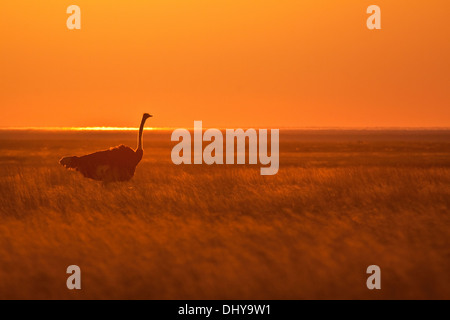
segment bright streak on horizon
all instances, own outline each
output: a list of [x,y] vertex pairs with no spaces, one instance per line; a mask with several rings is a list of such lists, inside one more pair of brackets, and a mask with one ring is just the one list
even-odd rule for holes
[[[25,131],[29,130],[46,131],[137,131],[140,129],[137,127],[4,127],[0,129],[1,130],[12,130]],[[143,130],[169,130],[172,128],[165,128],[147,127]]]
[[[64,128],[61,130],[85,131],[136,131],[140,129],[136,127],[70,127],[68,128]],[[152,130],[155,128],[148,127],[146,128],[143,129],[145,130]]]

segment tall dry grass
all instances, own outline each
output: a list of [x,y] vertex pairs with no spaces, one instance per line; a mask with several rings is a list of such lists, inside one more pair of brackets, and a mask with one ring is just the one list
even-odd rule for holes
[[[386,134],[363,140],[333,135],[313,139],[298,133],[282,136],[279,174],[272,176],[259,176],[259,166],[176,166],[170,163],[170,145],[161,137],[147,138],[147,150],[132,182],[104,186],[58,166],[57,161],[60,156],[98,150],[116,144],[107,140],[22,140],[6,139],[0,143],[0,298],[75,299],[85,298],[166,299],[217,299],[428,298],[450,298],[450,147],[446,140],[435,137],[391,137]],[[371,291],[366,288],[366,267],[372,264],[380,265],[382,272],[382,291]],[[66,289],[66,267],[72,264],[79,265],[82,271],[82,291]]]

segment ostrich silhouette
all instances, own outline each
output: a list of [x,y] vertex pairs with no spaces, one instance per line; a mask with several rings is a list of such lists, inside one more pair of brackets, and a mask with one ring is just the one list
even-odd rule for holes
[[79,157],[77,156],[64,157],[60,159],[59,163],[68,169],[72,169],[77,171],[84,175],[85,177],[106,183],[118,181],[129,181],[134,175],[136,167],[141,160],[143,155],[143,145],[142,140],[144,124],[147,119],[153,116],[144,112],[138,134],[138,145],[136,150],[124,145],[113,147],[108,150],[101,151]]

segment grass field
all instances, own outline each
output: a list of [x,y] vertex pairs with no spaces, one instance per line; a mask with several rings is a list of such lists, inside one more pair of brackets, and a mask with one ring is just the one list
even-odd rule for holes
[[[259,165],[173,165],[170,159],[170,132],[145,132],[144,156],[132,181],[104,186],[58,165],[60,156],[81,155],[111,147],[120,143],[135,146],[135,133],[84,133],[0,132],[0,298],[73,299],[336,299],[425,298],[450,299],[450,131],[345,131],[341,130],[280,131],[280,171],[274,176],[260,176]],[[73,264],[80,266],[82,273],[82,290],[68,290],[66,268]],[[366,268],[373,263],[381,267],[381,290],[368,290]]]

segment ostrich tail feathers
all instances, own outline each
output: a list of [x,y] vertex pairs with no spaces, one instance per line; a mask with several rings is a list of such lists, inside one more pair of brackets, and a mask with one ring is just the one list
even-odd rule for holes
[[77,166],[77,161],[78,157],[74,156],[70,157],[64,157],[59,160],[59,163],[66,168],[73,169],[75,169]]

